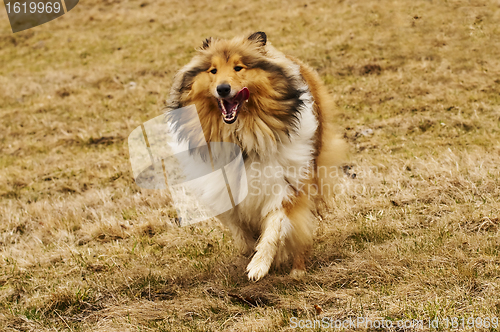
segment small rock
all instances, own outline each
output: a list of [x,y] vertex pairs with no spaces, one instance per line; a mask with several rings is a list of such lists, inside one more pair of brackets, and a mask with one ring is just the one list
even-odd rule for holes
[[44,41],[40,41],[36,43],[33,46],[34,49],[40,49],[45,47],[45,45]]
[[361,134],[362,135],[367,137],[368,136],[374,135],[373,134],[373,130],[369,128],[367,129],[365,129],[360,132]]

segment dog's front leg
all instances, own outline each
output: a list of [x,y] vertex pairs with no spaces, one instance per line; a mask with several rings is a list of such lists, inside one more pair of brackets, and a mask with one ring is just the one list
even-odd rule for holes
[[256,252],[251,261],[247,267],[248,277],[250,280],[257,281],[264,277],[268,272],[277,252],[279,246],[284,243],[286,237],[291,228],[290,222],[282,208],[271,212],[266,216],[262,222],[262,229],[258,244],[256,248]]

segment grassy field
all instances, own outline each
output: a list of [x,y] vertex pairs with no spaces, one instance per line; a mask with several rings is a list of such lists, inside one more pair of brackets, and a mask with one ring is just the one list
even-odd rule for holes
[[[427,331],[432,320],[440,319],[439,330],[446,330],[444,318],[464,319],[468,331],[467,319],[500,317],[500,2],[484,0],[412,1],[353,0],[327,1],[213,1],[85,0],[59,20],[13,35],[2,3],[0,16],[0,331],[292,331],[291,319],[354,319],[361,317],[396,321],[411,319],[422,320]],[[229,37],[264,30],[275,47],[316,67],[332,94],[340,114],[338,123],[351,148],[350,172],[357,177],[343,176],[331,211],[319,224],[307,276],[298,282],[290,279],[285,271],[275,271],[258,283],[249,282],[244,272],[248,259],[237,254],[228,231],[213,220],[187,228],[174,225],[175,210],[165,192],[139,189],[134,183],[128,158],[127,137],[136,126],[160,114],[176,71],[191,58],[195,50],[207,36]]]

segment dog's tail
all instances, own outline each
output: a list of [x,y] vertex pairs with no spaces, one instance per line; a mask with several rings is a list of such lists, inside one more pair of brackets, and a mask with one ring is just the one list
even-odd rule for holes
[[337,124],[338,120],[338,113],[334,102],[328,92],[326,88],[321,82],[320,76],[306,65],[303,66],[302,72],[308,83],[315,99],[317,116],[320,126],[317,147],[317,153],[314,178],[318,189],[318,197],[322,203],[327,203],[331,201],[333,195],[338,194],[337,188],[340,184],[339,178],[344,176],[342,165],[348,161],[348,144],[341,138],[340,131]]
[[333,195],[337,194],[339,191],[337,187],[340,185],[339,177],[344,176],[342,165],[347,162],[348,156],[348,145],[344,140],[340,138],[332,124],[327,123],[323,128],[322,139],[322,146],[316,161],[315,177],[317,182],[319,193],[326,204],[331,200]]

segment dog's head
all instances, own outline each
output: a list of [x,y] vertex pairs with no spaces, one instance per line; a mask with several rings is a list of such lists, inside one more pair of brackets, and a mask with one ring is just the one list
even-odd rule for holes
[[211,38],[206,39],[192,60],[176,75],[171,91],[168,108],[173,109],[195,104],[207,141],[222,141],[226,139],[242,141],[242,134],[247,138],[259,132],[261,139],[272,143],[287,137],[290,130],[294,130],[298,120],[298,111],[303,102],[301,95],[305,90],[299,66],[269,45],[265,32],[256,32],[249,36],[226,40]]
[[259,89],[256,79],[259,69],[255,64],[256,60],[263,58],[267,41],[266,33],[262,32],[257,32],[246,38],[238,38],[231,40],[223,40],[212,38],[207,38],[198,50],[198,54],[192,60],[176,77],[172,91],[171,102],[178,103],[174,107],[184,106],[190,102],[196,104],[198,109],[209,105],[218,110],[218,115],[227,125],[235,122],[244,105],[250,98],[251,92],[256,93]]
[[[263,32],[257,32],[249,36],[247,40],[239,43],[238,47],[235,45],[212,45],[219,43],[212,38],[205,39],[201,50],[207,50],[211,55],[210,66],[208,70],[208,84],[211,95],[217,99],[217,104],[222,116],[223,121],[228,124],[234,123],[244,102],[247,102],[250,96],[249,90],[247,86],[251,84],[250,78],[252,74],[251,71],[255,68],[249,67],[249,57],[255,57],[256,46],[260,54],[267,41],[267,35]],[[258,53],[257,57],[261,56]]]

